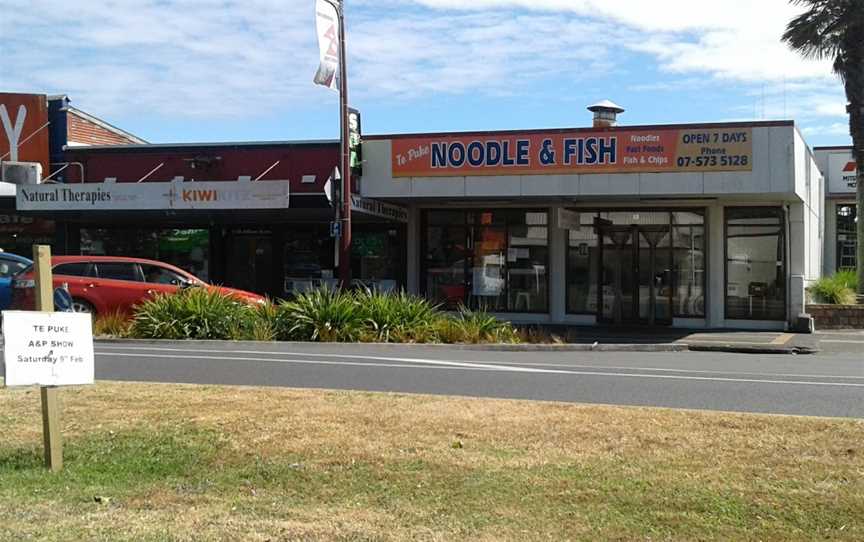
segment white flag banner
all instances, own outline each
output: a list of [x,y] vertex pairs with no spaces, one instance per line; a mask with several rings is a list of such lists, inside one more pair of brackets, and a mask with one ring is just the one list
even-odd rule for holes
[[320,54],[320,64],[313,81],[317,84],[338,91],[340,45],[339,40],[339,20],[335,7],[325,0],[316,0],[316,17],[317,31]]

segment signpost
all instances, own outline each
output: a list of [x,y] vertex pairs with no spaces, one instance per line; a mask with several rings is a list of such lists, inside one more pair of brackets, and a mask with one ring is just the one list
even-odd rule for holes
[[89,314],[53,312],[55,293],[52,288],[50,247],[37,244],[34,248],[34,256],[36,279],[36,311],[4,311],[2,328],[4,337],[5,386],[40,386],[43,420],[43,435],[46,467],[55,472],[61,470],[63,465],[58,386],[92,384],[94,380],[94,357],[92,333],[92,320]]

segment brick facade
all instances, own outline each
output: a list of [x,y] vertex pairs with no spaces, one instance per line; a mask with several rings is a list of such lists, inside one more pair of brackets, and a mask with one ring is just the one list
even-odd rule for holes
[[841,305],[819,304],[807,305],[806,311],[815,319],[815,326],[816,330],[834,329],[864,329],[864,305]]

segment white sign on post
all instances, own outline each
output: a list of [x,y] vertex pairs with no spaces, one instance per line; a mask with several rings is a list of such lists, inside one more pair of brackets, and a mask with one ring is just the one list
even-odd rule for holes
[[4,338],[5,386],[57,386],[93,384],[95,379],[92,315],[79,313],[19,311],[4,311],[2,329]]

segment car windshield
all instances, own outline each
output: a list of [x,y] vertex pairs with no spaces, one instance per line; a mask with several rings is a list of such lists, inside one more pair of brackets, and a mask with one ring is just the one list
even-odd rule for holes
[[5,277],[13,277],[32,267],[25,262],[13,261],[7,261],[9,260],[0,262],[0,276]]
[[25,265],[20,269],[14,272],[11,276],[13,277],[33,270],[33,265],[32,263],[28,265]]

